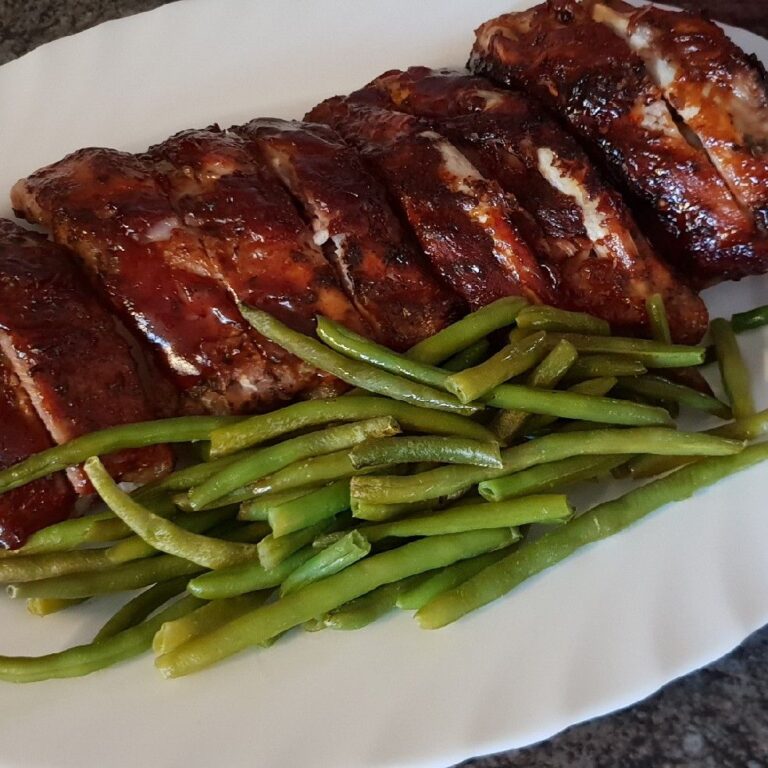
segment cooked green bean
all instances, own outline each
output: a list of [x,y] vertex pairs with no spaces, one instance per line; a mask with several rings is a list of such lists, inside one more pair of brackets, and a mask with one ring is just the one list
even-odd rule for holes
[[400,591],[396,598],[397,607],[406,610],[417,610],[438,595],[459,585],[509,554],[509,550],[506,548],[479,555],[473,558],[457,562],[432,574],[426,574],[424,579],[410,588]]
[[516,318],[517,325],[521,328],[532,330],[538,330],[581,333],[593,335],[608,336],[611,332],[610,325],[606,321],[582,312],[568,311],[549,306],[536,305],[525,307]]
[[176,471],[139,489],[134,495],[136,499],[144,503],[147,498],[153,497],[159,492],[165,493],[175,491],[185,491],[204,482],[233,463],[253,454],[256,451],[244,451],[233,455],[223,456],[209,461],[195,464]]
[[581,394],[577,392],[550,391],[514,384],[503,384],[496,388],[486,402],[495,408],[523,410],[532,413],[579,420],[586,420],[609,424],[645,426],[672,424],[669,414],[663,409],[617,399]]
[[709,431],[712,434],[733,439],[754,440],[768,433],[768,409],[765,409],[745,417],[740,418],[731,423],[719,426]]
[[[568,387],[566,392],[593,397],[603,397],[609,394],[618,381],[615,377],[602,377],[594,379],[589,379],[575,383]],[[535,434],[544,430],[558,420],[556,416],[539,414],[531,416],[526,425],[528,434]],[[594,423],[598,428],[602,425],[598,422],[580,419],[577,423]]]
[[486,396],[497,386],[523,373],[541,361],[546,354],[545,341],[546,334],[542,332],[532,334],[517,342],[508,344],[487,360],[474,367],[450,375],[442,382],[446,389],[458,397],[461,402],[468,403]]
[[463,491],[448,497],[407,503],[381,504],[371,503],[351,498],[351,505],[353,517],[364,520],[376,522],[382,522],[406,516],[414,513],[432,510],[442,506],[451,501],[461,498]]
[[370,542],[359,532],[354,530],[347,533],[337,541],[328,547],[320,551],[293,571],[282,583],[280,590],[281,595],[286,595],[303,588],[313,582],[326,578],[343,570],[368,555],[371,549]]
[[266,313],[241,305],[241,312],[246,319],[258,332],[304,361],[321,369],[354,386],[412,404],[467,415],[476,412],[477,408],[461,404],[452,396],[426,385],[408,380],[372,366],[343,356],[316,340],[291,329]]
[[635,378],[623,378],[619,380],[623,389],[645,396],[665,401],[669,401],[717,416],[722,419],[730,419],[732,415],[729,407],[716,398],[656,375],[647,375]]
[[313,525],[308,526],[292,533],[277,537],[270,534],[260,541],[258,545],[259,559],[265,569],[272,570],[292,554],[313,541],[315,537],[328,530],[333,524],[327,520],[323,520]]
[[266,494],[242,503],[238,513],[238,519],[249,521],[267,521],[270,510],[283,504],[313,494],[314,490],[305,488],[304,489],[292,490],[282,492]]
[[764,305],[745,312],[734,314],[731,319],[731,324],[734,332],[739,333],[749,330],[761,327],[768,324],[768,305]]
[[375,621],[395,607],[402,581],[390,584],[386,584],[346,604],[304,624],[304,628],[311,631],[327,628],[347,631],[360,629]]
[[567,524],[548,533],[536,540],[527,541],[507,557],[490,566],[458,587],[438,596],[417,612],[416,617],[422,627],[437,628],[445,625],[507,593],[526,579],[564,559],[583,546],[605,538],[624,529],[649,513],[669,503],[689,498],[693,493],[745,468],[768,459],[768,444],[764,443],[748,447],[736,455],[714,458],[695,463],[632,491],[617,499],[601,504]]
[[156,584],[130,600],[117,611],[102,627],[95,636],[94,640],[96,641],[108,638],[139,624],[170,600],[186,590],[187,576],[183,576],[178,578]]
[[725,390],[731,403],[734,417],[738,419],[749,416],[755,413],[755,409],[749,371],[745,363],[732,328],[729,322],[721,318],[711,320],[710,331],[716,348],[718,363]]
[[422,515],[415,515],[399,520],[363,527],[361,531],[369,541],[376,542],[389,537],[409,537],[438,535],[493,528],[511,528],[534,523],[562,523],[571,518],[573,511],[564,495],[553,495],[534,496],[495,503],[483,503],[453,507]]
[[672,339],[665,304],[663,298],[660,293],[656,293],[647,298],[646,305],[650,329],[655,340],[665,344],[672,344]]
[[441,369],[409,358],[364,337],[325,317],[319,316],[317,320],[317,335],[326,344],[339,353],[348,358],[369,364],[381,369],[417,382],[442,389],[448,373]]
[[42,477],[81,463],[91,456],[108,454],[128,448],[136,448],[155,444],[187,442],[198,440],[207,440],[215,428],[232,422],[240,417],[190,416],[121,425],[87,434],[60,445],[32,455],[17,464],[0,471],[0,494]]
[[0,560],[0,583],[16,583],[41,580],[73,573],[102,570],[110,565],[105,549],[84,549],[79,550],[56,552],[50,552],[7,558]]
[[670,345],[650,340],[622,337],[598,336],[571,334],[547,333],[547,344],[552,345],[563,338],[572,343],[579,353],[625,355],[641,362],[648,368],[679,368],[699,365],[705,362],[706,348],[701,346]]
[[265,569],[263,565],[257,562],[241,564],[224,569],[203,574],[191,580],[188,585],[190,593],[207,600],[217,600],[257,591],[271,589],[278,586],[297,568],[316,554],[312,547],[306,545],[291,554],[271,569]]
[[263,606],[203,636],[193,639],[157,660],[156,664],[165,677],[177,677],[199,670],[249,647],[258,644],[326,613],[381,586],[507,545],[512,535],[503,529],[498,529],[425,538],[364,559],[336,574]]
[[569,370],[564,378],[569,381],[602,377],[638,376],[647,372],[647,368],[640,362],[625,356],[615,355],[586,355],[579,358]]
[[197,599],[188,595],[147,621],[110,637],[40,657],[18,657],[0,656],[0,680],[18,683],[33,682],[50,679],[82,676],[105,668],[138,655],[150,648],[154,634],[165,621],[173,620],[198,607],[201,602]]
[[272,531],[273,536],[277,538],[334,517],[339,513],[350,508],[349,480],[340,480],[295,499],[273,507],[268,511],[268,518]]
[[510,475],[533,466],[579,455],[633,454],[640,453],[679,454],[698,452],[702,455],[718,453],[725,454],[739,451],[743,443],[711,436],[691,433],[680,433],[666,428],[632,428],[628,429],[607,429],[573,433],[554,433],[502,451],[503,469],[447,466],[409,476],[358,476],[351,480],[351,497],[378,503],[395,503],[419,501],[446,496],[469,488],[475,484]]
[[289,433],[334,422],[355,421],[378,417],[393,417],[405,430],[453,436],[461,436],[476,439],[493,439],[492,433],[484,427],[465,417],[378,397],[356,395],[322,400],[312,400],[293,404],[272,412],[255,416],[232,426],[213,431],[211,437],[211,456],[222,456],[261,443],[268,442]]
[[488,357],[491,347],[490,343],[486,338],[482,338],[454,355],[443,363],[441,367],[446,371],[451,372],[458,372],[478,364]]
[[[568,342],[561,339],[529,376],[527,382],[528,386],[540,389],[554,389],[578,358],[578,351]],[[502,410],[495,419],[494,428],[496,432],[504,442],[509,443],[522,432],[529,415],[526,411],[517,409]]]
[[85,602],[87,598],[68,600],[70,599],[60,599],[32,598],[27,601],[27,611],[33,615],[43,617],[70,608]]
[[489,467],[501,467],[501,460],[498,442],[482,442],[468,439],[437,436],[424,437],[401,437],[370,439],[359,444],[350,451],[350,456],[353,466],[359,469],[367,467],[389,464],[411,463],[424,461],[457,464],[467,464]]
[[262,605],[269,596],[269,590],[205,603],[193,611],[174,620],[164,622],[153,638],[152,647],[156,655],[161,655],[178,647],[188,640],[206,633]]
[[509,476],[506,480],[505,495],[507,499],[522,497],[527,495],[553,492],[582,481],[600,477],[611,472],[611,470],[627,462],[627,455],[577,455],[565,459],[532,467]]
[[387,436],[397,434],[400,430],[399,424],[390,417],[378,417],[369,420],[338,425],[292,438],[275,445],[262,448],[249,457],[234,463],[189,492],[189,504],[194,509],[200,509],[231,492],[265,477],[296,462],[316,456],[350,448],[366,438]]
[[465,317],[412,347],[407,354],[409,358],[428,364],[437,365],[474,343],[486,337],[494,331],[513,324],[517,316],[528,302],[518,297],[504,297],[469,314]]
[[241,561],[256,558],[258,553],[254,545],[222,540],[191,532],[166,519],[154,514],[137,503],[117,485],[96,456],[85,461],[84,470],[99,495],[124,522],[151,547],[167,554],[178,556],[203,567],[213,569],[225,567]]

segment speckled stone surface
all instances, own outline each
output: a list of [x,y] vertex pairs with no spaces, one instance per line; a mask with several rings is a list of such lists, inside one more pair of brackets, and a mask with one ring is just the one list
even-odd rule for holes
[[[676,766],[695,768],[768,768],[768,626],[745,641],[732,654],[702,670],[673,682],[645,701],[620,712],[576,726],[540,744],[494,756],[474,759],[462,764],[462,768],[664,768]],[[52,39],[76,32],[105,20],[125,16],[163,4],[157,0],[0,0],[0,63],[6,62]],[[706,9],[713,17],[723,19],[768,36],[768,0],[682,0],[677,4],[696,9]]]

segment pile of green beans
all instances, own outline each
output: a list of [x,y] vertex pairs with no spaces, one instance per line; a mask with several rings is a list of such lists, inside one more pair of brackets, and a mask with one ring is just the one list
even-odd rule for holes
[[[0,494],[81,463],[101,501],[91,514],[37,531],[18,552],[0,551],[0,579],[11,598],[27,600],[29,611],[39,617],[87,606],[102,596],[138,590],[85,645],[37,658],[0,657],[0,681],[25,682],[88,674],[153,648],[161,674],[170,678],[194,672],[249,647],[266,648],[292,628],[355,630],[394,610],[412,610],[421,627],[440,627],[507,593],[525,579],[588,545],[627,527],[655,509],[768,458],[768,443],[747,444],[768,434],[768,412],[755,410],[755,398],[735,334],[768,323],[767,308],[712,322],[711,337],[726,397],[719,399],[699,383],[708,347],[674,345],[661,296],[647,298],[649,339],[617,338],[603,319],[506,297],[474,312],[402,354],[375,343],[326,318],[317,318],[317,337],[300,334],[262,311],[242,306],[243,317],[272,342],[357,389],[348,395],[292,403],[272,412],[249,417],[190,416],[122,426],[87,435],[0,470]],[[110,477],[100,458],[117,450],[161,443],[196,443],[196,461],[130,493]],[[568,495],[574,485],[608,481],[612,475],[656,480],[587,511],[576,509]],[[679,408],[722,420],[718,426],[701,432],[680,431],[673,417]]]

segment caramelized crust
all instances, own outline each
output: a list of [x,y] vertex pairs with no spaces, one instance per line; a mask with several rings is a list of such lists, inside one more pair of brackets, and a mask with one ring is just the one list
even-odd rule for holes
[[766,241],[759,241],[753,220],[740,206],[702,149],[689,143],[681,133],[661,93],[647,75],[644,62],[606,26],[592,20],[587,9],[574,0],[551,0],[526,12],[507,14],[480,26],[469,64],[475,73],[488,75],[497,82],[524,88],[539,97],[569,123],[635,203],[665,256],[699,286],[765,271],[768,266]]
[[384,188],[366,169],[358,154],[343,142],[339,135],[324,125],[260,118],[233,130],[253,141],[300,205],[313,226],[315,243],[323,247],[339,278],[361,314],[367,321],[377,340],[393,348],[403,350],[438,331],[458,316],[462,302],[434,276],[418,247],[407,236],[389,205]]
[[[24,544],[29,535],[42,528],[67,518],[72,511],[74,495],[62,472],[51,476],[42,478],[0,496],[0,548],[16,549]],[[0,354],[0,447],[0,468],[6,468],[37,452],[52,447],[52,441],[21,385],[2,354]]]
[[[0,220],[0,347],[23,384],[41,419],[57,443],[62,443],[89,432],[120,424],[152,419],[155,415],[147,402],[129,347],[117,332],[112,318],[90,290],[86,278],[66,251],[37,234],[24,230],[7,220]],[[116,479],[145,482],[169,471],[174,460],[170,450],[163,445],[124,451],[105,458],[106,466]],[[69,475],[78,493],[90,493],[90,484],[79,468],[71,468]]]
[[536,222],[527,232],[539,255],[557,278],[555,302],[564,308],[585,311],[608,320],[616,331],[631,334],[647,334],[646,298],[657,292],[664,297],[674,337],[679,341],[698,342],[707,327],[707,311],[702,301],[655,255],[618,194],[603,181],[584,152],[533,100],[522,94],[496,88],[486,80],[453,71],[415,67],[408,70],[387,72],[370,85],[387,95],[397,109],[433,120],[435,127],[471,159],[485,176],[497,179],[506,190],[514,194]]
[[535,302],[551,303],[553,296],[551,279],[539,265],[517,222],[526,216],[512,196],[504,193],[496,182],[485,178],[457,148],[420,119],[377,106],[387,100],[365,92],[346,99],[338,97],[319,104],[307,116],[308,120],[328,124],[363,152],[397,201],[433,266],[447,283],[474,308],[508,295],[521,295]]
[[185,226],[159,186],[146,159],[109,149],[83,149],[23,180],[12,191],[13,206],[21,215],[50,229],[56,241],[73,249],[128,327],[146,340],[184,395],[184,411],[245,412],[271,407],[303,390],[315,374],[274,348],[263,348],[243,322],[236,305],[222,281],[218,264],[208,256],[198,234]]

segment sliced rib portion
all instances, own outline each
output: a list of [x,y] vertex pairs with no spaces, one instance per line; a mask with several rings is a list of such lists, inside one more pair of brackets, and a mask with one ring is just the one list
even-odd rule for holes
[[614,179],[628,192],[665,256],[699,286],[765,271],[768,267],[767,241],[760,241],[752,218],[743,210],[702,149],[689,143],[681,132],[658,87],[649,79],[643,61],[608,27],[592,20],[588,10],[575,0],[551,0],[528,11],[504,15],[480,26],[469,64],[475,73],[488,75],[498,83],[522,87],[539,97],[566,121],[601,160]]
[[456,318],[462,303],[434,274],[415,243],[407,236],[389,205],[384,188],[364,166],[358,154],[326,125],[260,118],[233,130],[240,135],[254,141],[291,193],[299,202],[313,227],[315,244],[323,247],[339,278],[377,339],[392,348],[405,349],[439,330]]
[[83,149],[17,183],[12,192],[13,207],[28,220],[47,226],[56,241],[73,249],[127,326],[148,342],[184,394],[184,410],[222,412],[259,410],[289,398],[317,379],[315,372],[274,347],[265,347],[246,327],[235,304],[221,280],[218,265],[208,257],[197,233],[183,226],[145,159],[111,149]]
[[306,332],[312,332],[316,315],[322,314],[361,332],[364,327],[358,314],[338,284],[332,269],[313,240],[310,229],[303,221],[280,181],[264,162],[249,151],[248,143],[236,135],[214,128],[184,131],[151,148],[148,154],[162,176],[174,208],[185,224],[199,232],[209,258],[217,267],[236,299],[269,312],[288,324]]
[[[42,528],[67,518],[72,510],[75,495],[61,472],[50,477],[42,478],[0,496],[0,548],[15,549],[23,545],[29,535]],[[4,356],[0,353],[0,455],[0,468],[6,468],[39,451],[52,447],[52,441],[21,385]]]
[[[138,372],[127,343],[118,333],[110,315],[95,297],[85,277],[67,252],[40,235],[25,230],[6,220],[0,220],[0,347],[26,390],[39,416],[56,442],[63,443],[83,434],[111,426],[151,419],[155,416],[142,389]],[[106,466],[116,479],[142,483],[169,471],[174,460],[169,448],[163,445],[124,451],[105,458]],[[73,467],[67,472],[78,493],[90,493],[90,483],[79,468]]]
[[682,120],[700,142],[737,199],[754,218],[763,232],[768,231],[768,84],[764,67],[754,56],[749,56],[731,40],[719,26],[700,15],[666,10],[652,6],[638,8],[612,0],[607,3],[595,2],[592,7],[592,17],[618,33],[644,61],[648,72]]
[[699,341],[707,327],[706,305],[653,252],[618,193],[606,184],[579,145],[532,100],[523,94],[496,88],[485,79],[454,71],[413,67],[406,71],[391,71],[376,79],[370,86],[386,93],[398,109],[435,120],[436,128],[457,146],[487,176],[497,179],[505,189],[513,193],[534,219],[541,232],[536,248],[557,278],[556,304],[565,308],[589,312],[610,322],[617,331],[638,335],[647,331],[646,299],[655,292],[663,295],[674,337],[680,341]]
[[319,104],[307,116],[308,120],[328,124],[361,150],[386,184],[392,196],[397,200],[433,266],[447,283],[474,308],[506,295],[521,295],[535,302],[552,302],[551,278],[543,272],[517,221],[527,216],[512,196],[504,193],[496,182],[485,178],[453,144],[433,130],[427,122],[365,101],[364,94],[356,100],[337,97]]

